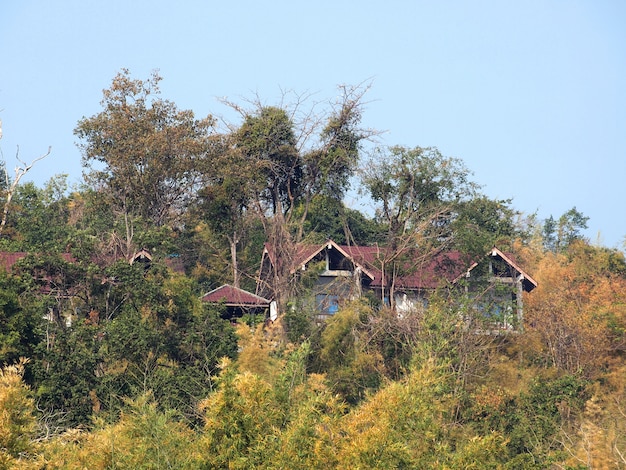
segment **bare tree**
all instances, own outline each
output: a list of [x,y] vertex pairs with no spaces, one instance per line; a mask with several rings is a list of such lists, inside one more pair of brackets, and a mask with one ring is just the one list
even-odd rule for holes
[[15,176],[12,182],[9,181],[8,173],[5,168],[4,176],[6,189],[6,194],[3,209],[2,219],[0,223],[0,235],[1,235],[5,227],[11,202],[19,183],[23,176],[27,174],[37,162],[47,157],[51,152],[51,147],[49,147],[47,152],[34,159],[28,164],[23,161],[19,156],[19,146],[16,153],[16,160],[20,163],[15,168]]

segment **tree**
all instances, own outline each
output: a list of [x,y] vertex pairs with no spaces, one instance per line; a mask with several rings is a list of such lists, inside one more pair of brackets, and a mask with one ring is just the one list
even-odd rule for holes
[[24,462],[24,458],[32,448],[31,438],[36,428],[35,409],[34,401],[31,396],[29,388],[24,384],[22,379],[24,372],[25,361],[23,360],[14,365],[6,366],[0,369],[0,468],[27,468],[27,465],[21,466],[20,461]]
[[296,137],[293,127],[293,123],[284,109],[271,106],[264,106],[259,109],[257,113],[247,115],[243,123],[236,133],[236,144],[244,160],[253,161],[257,172],[257,178],[253,178],[253,184],[260,184],[255,188],[261,203],[266,203],[272,214],[288,212],[300,195],[302,174],[302,165],[301,158],[296,147]]
[[519,227],[517,221],[521,214],[511,207],[511,200],[493,200],[481,194],[468,200],[461,202],[456,209],[457,213],[452,223],[452,230],[454,234],[453,246],[465,253],[481,256],[494,246],[501,248],[512,245],[513,240],[519,237],[525,238],[525,233]]
[[387,300],[393,308],[395,300],[395,282],[399,276],[417,270],[420,265],[431,259],[432,255],[454,241],[453,223],[457,215],[459,204],[475,196],[478,186],[469,180],[469,172],[460,159],[443,156],[436,148],[417,148],[392,147],[376,149],[361,174],[362,190],[377,203],[376,218],[386,227],[385,242],[378,261],[383,275],[382,302]]
[[112,423],[106,423],[101,419],[94,420],[94,428],[91,432],[75,429],[44,442],[45,458],[45,465],[36,468],[57,468],[76,469],[85,468],[100,470],[115,468],[124,469],[193,469],[200,468],[203,461],[202,455],[195,451],[196,434],[187,426],[178,420],[173,410],[161,410],[154,398],[149,392],[134,399],[126,399],[118,419]]
[[39,332],[39,327],[42,322],[40,311],[23,307],[20,303],[20,295],[24,290],[24,283],[16,276],[10,276],[4,272],[0,272],[0,365],[16,363],[20,357],[33,357],[34,350],[40,339]]
[[37,162],[47,157],[51,152],[51,146],[46,153],[36,158],[29,164],[27,164],[19,158],[19,149],[15,157],[22,166],[16,166],[15,171],[15,176],[13,181],[9,182],[9,178],[6,169],[6,162],[2,163],[0,178],[2,178],[1,188],[5,194],[5,204],[4,202],[2,217],[0,221],[0,233],[1,235],[6,224],[10,206],[13,197],[18,187],[21,178],[28,173]]
[[620,355],[626,348],[626,263],[622,252],[591,246],[583,241],[575,241],[564,252],[556,253],[548,252],[541,255],[532,273],[540,286],[524,302],[526,320],[528,327],[525,337],[528,341],[537,340],[535,345],[528,348],[540,363],[573,373],[580,373],[592,379],[599,375],[607,363],[612,363],[614,355]]
[[[216,195],[213,200],[228,214],[238,220],[253,214],[262,222],[268,244],[281,260],[269,287],[281,310],[292,293],[295,286],[288,281],[292,270],[294,246],[304,238],[304,227],[312,200],[318,195],[339,200],[345,193],[356,166],[362,141],[372,136],[374,132],[360,127],[362,98],[367,88],[357,87],[342,87],[342,97],[334,104],[331,112],[323,116],[312,112],[300,113],[301,101],[292,106],[268,106],[256,101],[250,111],[229,102],[241,115],[244,122],[233,129],[224,158],[218,166],[217,184],[226,188],[226,198],[223,190],[207,191]],[[237,232],[231,230],[227,237],[233,254],[237,244]],[[234,188],[244,194],[233,197],[228,194]],[[232,229],[234,219],[229,219],[228,228]],[[236,256],[232,255],[233,266],[236,266]]]
[[454,400],[448,392],[446,372],[431,361],[415,366],[406,378],[392,383],[371,396],[361,405],[344,418],[337,447],[338,468],[500,468],[505,441],[501,435],[494,433],[479,435],[460,427],[453,420],[449,410],[454,407]]
[[308,208],[308,214],[303,225],[303,231],[306,235],[307,241],[313,243],[322,243],[331,239],[339,244],[370,245],[378,241],[385,228],[380,224],[357,210],[346,207],[342,201],[334,197],[318,194],[312,198]]
[[7,234],[11,235],[13,248],[21,251],[43,253],[60,253],[65,251],[71,242],[73,231],[68,223],[68,211],[69,199],[65,196],[66,188],[65,175],[59,175],[50,179],[43,188],[36,187],[34,183],[29,182],[17,187],[12,200],[13,209],[8,217]]
[[[250,214],[254,199],[252,190],[255,172],[250,159],[242,161],[238,152],[234,151],[221,157],[219,165],[220,170],[215,174],[211,183],[200,190],[197,203],[190,215],[197,220],[202,220],[214,235],[227,241],[230,255],[230,259],[220,259],[221,265],[230,264],[232,269],[232,277],[230,281],[235,287],[239,287],[242,273],[238,252],[248,233],[253,231],[255,223],[258,219]],[[211,247],[213,252],[220,252],[219,245]],[[196,224],[196,231],[201,227]],[[232,160],[227,159],[232,154]]]
[[574,207],[560,216],[557,221],[551,216],[545,220],[543,228],[544,249],[554,252],[559,252],[564,250],[572,243],[577,240],[583,240],[581,230],[587,229],[587,222],[590,218],[585,216]]
[[83,164],[88,171],[88,179],[116,210],[125,222],[126,255],[132,254],[133,219],[140,217],[158,226],[178,221],[185,208],[194,195],[208,170],[213,143],[211,134],[214,122],[212,118],[196,119],[192,111],[178,109],[175,104],[158,97],[160,77],[155,71],[148,80],[132,80],[128,70],[124,69],[113,80],[111,87],[105,91],[102,103],[103,111],[94,116],[79,120],[75,133],[82,142]]

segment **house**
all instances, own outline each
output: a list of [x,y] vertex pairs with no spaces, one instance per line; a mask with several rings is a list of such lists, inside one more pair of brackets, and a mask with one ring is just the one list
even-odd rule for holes
[[[68,327],[72,324],[72,317],[80,310],[79,306],[83,302],[77,294],[80,289],[76,281],[82,279],[75,269],[65,269],[57,262],[66,263],[76,267],[77,261],[71,253],[49,254],[44,255],[24,252],[10,252],[0,251],[0,269],[12,276],[24,268],[37,284],[39,294],[57,299],[57,307],[51,307],[46,317],[48,320],[63,319]],[[147,250],[143,249],[134,254],[128,261],[131,265],[141,265],[145,271],[151,266],[153,259],[151,254]],[[162,260],[171,271],[184,274],[184,268],[179,258],[175,256],[169,256]],[[22,260],[33,260],[37,266],[24,267]],[[115,282],[115,278],[103,278],[101,283]]]
[[225,284],[207,293],[202,297],[202,301],[217,304],[223,304],[226,308],[226,318],[232,318],[240,317],[246,314],[266,314],[274,321],[277,317],[275,303],[262,297],[233,286]]
[[[482,259],[472,261],[458,251],[441,252],[407,264],[401,271],[397,269],[394,278],[389,280],[389,270],[384,269],[389,252],[383,247],[339,245],[330,240],[323,244],[301,244],[296,246],[290,264],[290,275],[297,276],[313,272],[316,277],[312,290],[319,316],[328,316],[336,313],[342,301],[369,295],[383,303],[394,307],[400,315],[425,306],[429,297],[437,288],[452,286],[465,290],[476,302],[476,306],[502,328],[511,329],[521,324],[523,316],[522,292],[531,292],[537,285],[536,281],[519,266],[512,255],[504,253],[495,247]],[[267,243],[262,256],[257,294],[272,300],[271,280],[276,268],[282,262]],[[388,298],[391,291],[394,299]]]
[[[143,265],[144,269],[149,269],[153,261],[153,256],[147,249],[141,249],[132,256],[129,261],[130,265],[136,264]],[[165,264],[172,272],[180,274],[185,274],[184,266],[178,255],[169,255],[162,259]]]

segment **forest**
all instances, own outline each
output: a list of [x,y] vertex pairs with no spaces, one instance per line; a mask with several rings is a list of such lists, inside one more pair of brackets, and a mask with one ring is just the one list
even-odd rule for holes
[[[26,164],[0,181],[3,209],[0,239],[0,469],[214,469],[410,468],[462,469],[626,469],[626,261],[622,250],[594,245],[582,235],[589,219],[575,208],[544,220],[515,210],[511,201],[488,198],[460,158],[445,156],[435,147],[376,146],[377,130],[361,126],[368,86],[341,86],[335,102],[312,104],[306,95],[269,107],[258,96],[243,103],[224,102],[240,119],[226,123],[212,115],[200,118],[160,96],[158,72],[138,80],[122,69],[103,92],[100,113],[78,120],[73,134],[82,152],[83,180],[70,188],[67,175],[55,175],[42,187],[20,180],[29,168]],[[344,245],[380,245],[387,249],[383,269],[391,299],[395,277],[444,250],[457,250],[471,259],[496,247],[513,255],[539,286],[524,296],[524,325],[503,334],[481,334],[466,325],[482,315],[463,290],[444,285],[434,291],[425,307],[402,316],[382,300],[368,296],[343,303],[332,317],[320,322],[310,301],[310,278],[293,276],[295,247],[302,242],[321,243],[330,239]],[[224,305],[201,302],[202,294],[226,283],[255,293],[264,245],[282,256],[268,287],[281,313],[273,323],[262,314],[228,318]],[[344,202],[349,192],[371,202],[371,213],[352,209]],[[150,265],[130,262],[141,249],[153,256]]]

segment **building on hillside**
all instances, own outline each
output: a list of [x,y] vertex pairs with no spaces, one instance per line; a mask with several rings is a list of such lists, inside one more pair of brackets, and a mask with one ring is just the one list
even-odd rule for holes
[[[151,253],[147,249],[142,249],[134,254],[129,261],[130,264],[140,264],[144,266],[144,269],[148,269],[152,265],[153,257]],[[185,274],[185,270],[182,261],[179,256],[175,255],[170,255],[163,258],[162,262],[173,272],[181,274]]]
[[[20,271],[31,276],[39,288],[39,294],[57,299],[57,307],[51,307],[46,317],[49,321],[62,320],[69,327],[72,323],[73,319],[83,307],[81,297],[78,293],[79,288],[75,270],[63,268],[63,264],[74,265],[78,262],[71,253],[49,254],[44,255],[24,252],[0,252],[0,268],[10,275],[13,275]],[[143,249],[134,254],[128,261],[131,265],[142,265],[145,270],[149,269],[153,262],[153,257],[147,250]],[[168,256],[161,261],[173,272],[184,274],[184,266],[177,256]],[[103,278],[101,283],[116,282],[115,278]]]
[[263,314],[274,320],[277,318],[275,303],[262,297],[233,286],[226,284],[207,293],[202,297],[202,301],[217,304],[224,305],[226,309],[225,317],[229,319],[241,317],[246,314],[256,315]]
[[[334,315],[342,302],[368,294],[388,305],[392,305],[400,315],[425,306],[430,295],[439,288],[452,286],[464,290],[474,299],[477,307],[501,329],[515,329],[523,321],[523,292],[531,292],[537,285],[536,281],[519,266],[512,255],[503,253],[495,247],[481,259],[472,262],[460,252],[442,252],[410,265],[393,279],[394,298],[392,303],[388,297],[390,280],[386,280],[383,267],[388,254],[383,246],[353,246],[339,245],[331,240],[320,245],[302,244],[297,246],[292,257],[290,273],[294,276],[302,276],[306,271],[315,273],[316,278],[312,290],[317,311],[321,317]],[[269,299],[275,298],[270,287],[276,264],[281,262],[267,243],[262,256],[257,294]]]

